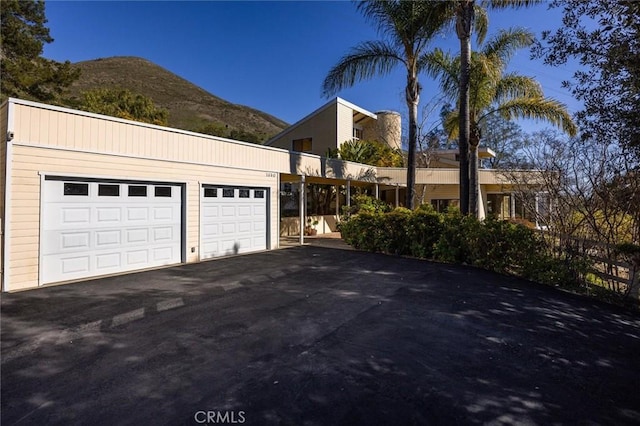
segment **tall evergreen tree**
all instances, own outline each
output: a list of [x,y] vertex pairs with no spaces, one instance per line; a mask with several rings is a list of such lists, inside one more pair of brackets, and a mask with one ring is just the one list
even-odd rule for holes
[[0,5],[0,63],[1,73],[0,94],[1,100],[11,97],[54,103],[59,103],[61,96],[66,88],[79,77],[80,72],[71,66],[69,61],[62,63],[40,57],[45,43],[51,43],[53,39],[46,25],[45,8],[44,0],[1,0]]

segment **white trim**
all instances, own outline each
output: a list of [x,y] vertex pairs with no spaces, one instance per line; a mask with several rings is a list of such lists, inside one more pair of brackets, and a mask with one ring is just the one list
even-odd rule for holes
[[175,185],[185,184],[186,182],[183,180],[166,179],[160,180],[152,179],[144,177],[127,177],[111,175],[91,175],[74,173],[39,171],[38,174],[42,176],[44,180],[47,177],[54,177],[78,179],[97,180],[109,180],[118,181],[124,183],[128,181],[134,181],[152,183],[165,183]]
[[114,122],[157,130],[165,132],[173,133],[219,141],[253,147],[259,149],[271,150],[274,151],[286,152],[288,151],[280,148],[266,146],[263,144],[258,144],[198,133],[180,129],[150,124],[103,115],[67,108],[14,98],[10,98],[6,101],[10,104],[20,105],[49,110],[63,113]]
[[40,177],[39,200],[39,223],[38,246],[38,253],[37,282],[37,286],[40,287],[43,285],[43,277],[41,265],[43,265],[42,243],[43,229],[44,223],[42,219],[44,216],[44,208],[45,208],[43,200],[44,198],[44,184],[46,175],[39,172]]
[[[6,141],[6,153],[5,177],[5,185],[4,216],[3,221],[4,231],[3,235],[4,241],[3,259],[2,266],[3,270],[2,279],[2,291],[9,291],[10,264],[11,254],[11,231],[12,199],[11,195],[12,191],[12,158],[14,142],[6,140],[6,133],[0,140]],[[14,125],[15,115],[12,104],[7,99],[7,133],[14,130]]]
[[[280,248],[281,220],[281,211],[280,200],[281,194],[280,196],[281,188],[281,175],[282,174],[278,173],[276,179],[276,211],[276,217],[275,217],[277,232],[276,234],[277,236],[275,248],[278,249]],[[270,248],[273,248],[271,242],[274,236],[269,236],[269,244]],[[271,203],[275,200],[269,200],[269,203]],[[270,216],[269,221],[274,220]]]

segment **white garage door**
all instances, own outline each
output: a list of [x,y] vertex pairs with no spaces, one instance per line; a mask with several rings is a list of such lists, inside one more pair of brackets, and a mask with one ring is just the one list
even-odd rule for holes
[[40,280],[42,284],[102,275],[177,263],[181,263],[182,199],[182,187],[178,185],[132,182],[117,182],[62,180],[44,180],[41,243],[41,264]]
[[257,188],[210,186],[202,186],[201,191],[201,258],[207,258],[263,250],[267,249],[267,189]]

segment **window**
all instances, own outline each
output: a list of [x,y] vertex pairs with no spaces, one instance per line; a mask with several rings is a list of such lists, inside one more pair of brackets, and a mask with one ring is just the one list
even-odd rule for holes
[[233,198],[234,196],[234,189],[230,188],[225,188],[227,189],[223,189],[223,197],[226,198]]
[[204,197],[210,198],[217,197],[217,188],[204,188]]
[[85,183],[76,183],[64,182],[64,196],[88,196],[89,190],[89,185]]
[[353,138],[358,140],[363,138],[363,129],[354,127],[353,130]]
[[249,198],[250,196],[250,190],[248,189],[239,189],[239,197],[242,198]]
[[155,197],[171,197],[171,187],[169,186],[156,186],[154,190]]
[[254,198],[264,198],[264,190],[254,190]]
[[459,205],[459,200],[457,199],[432,199],[431,202],[432,205],[437,212],[442,213],[446,212],[448,208],[453,207],[458,207]]
[[98,196],[114,196],[116,197],[120,195],[120,186],[116,184],[99,184],[98,191]]
[[128,196],[133,197],[146,197],[147,195],[147,188],[146,186],[138,185],[129,185],[128,188]]
[[293,151],[302,152],[311,152],[312,150],[312,138],[302,138],[304,139],[299,139],[293,140],[292,145],[292,149]]

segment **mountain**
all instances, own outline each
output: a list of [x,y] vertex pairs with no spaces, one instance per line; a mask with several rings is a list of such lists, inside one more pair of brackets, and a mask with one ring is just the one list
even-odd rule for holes
[[214,95],[161,67],[145,59],[136,57],[112,57],[79,62],[75,64],[81,71],[81,76],[70,88],[72,97],[79,97],[83,91],[99,88],[122,88],[147,96],[157,104],[169,111],[169,126],[186,130],[197,131],[209,124],[226,130],[227,134],[232,131],[254,134],[260,142],[288,127],[287,123],[275,117],[256,109],[231,103]]

